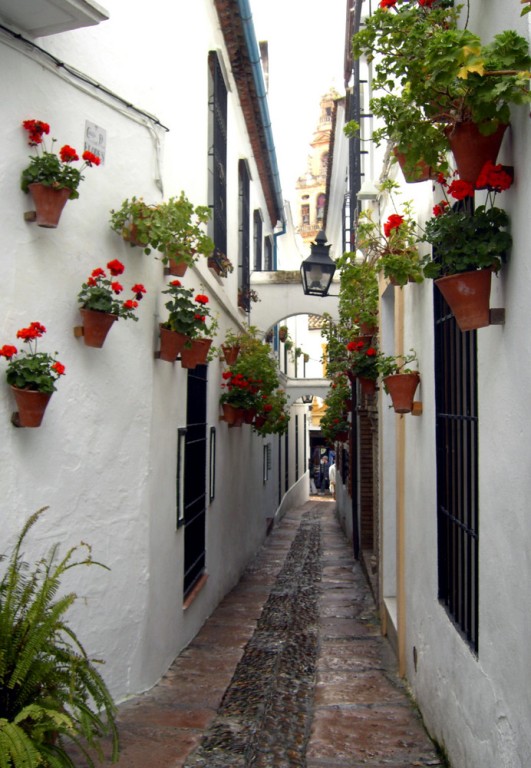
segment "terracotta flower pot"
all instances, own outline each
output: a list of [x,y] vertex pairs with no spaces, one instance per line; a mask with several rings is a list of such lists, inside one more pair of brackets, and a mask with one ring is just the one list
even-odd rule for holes
[[359,376],[358,378],[360,385],[362,393],[366,395],[374,395],[376,391],[376,380],[370,378]]
[[408,373],[394,374],[383,378],[383,383],[386,390],[391,398],[395,412],[402,414],[411,412],[415,393],[421,376],[416,372]]
[[349,434],[348,431],[341,431],[343,432],[338,432],[335,436],[335,441],[340,442],[344,442],[348,441]]
[[236,361],[238,357],[240,349],[239,345],[230,346],[226,345],[222,345],[221,348],[224,356],[225,362],[229,365],[233,365]]
[[235,426],[239,427],[243,424],[244,416],[244,409],[236,407],[230,403],[222,403],[223,415],[223,420],[230,426]]
[[81,308],[80,311],[83,321],[83,336],[85,345],[90,347],[101,348],[103,345],[107,335],[114,322],[118,320],[118,315],[104,312]]
[[255,428],[259,429],[264,426],[266,422],[266,418],[265,417],[261,415],[257,415],[254,420],[254,424],[253,424]]
[[193,339],[190,346],[184,346],[181,352],[181,364],[183,368],[192,369],[201,364],[205,364],[207,360],[209,350],[212,343],[212,339]]
[[475,123],[459,123],[452,127],[447,129],[447,134],[451,150],[455,160],[460,179],[464,180],[474,185],[485,163],[490,160],[495,164],[507,125],[502,123],[495,132],[487,136],[481,134]]
[[179,354],[181,354],[186,344],[189,339],[186,335],[169,329],[160,324],[160,359],[169,362],[174,362]]
[[169,256],[168,266],[168,270],[170,275],[178,277],[183,277],[188,269],[188,264],[184,261],[179,261],[170,257]]
[[434,174],[433,170],[427,163],[420,159],[411,169],[407,165],[407,153],[399,152],[397,148],[393,148],[393,153],[397,159],[403,174],[406,183],[416,183],[437,178],[437,174]]
[[440,278],[434,281],[453,313],[458,326],[461,331],[469,331],[490,325],[490,298],[492,269],[483,269],[461,273]]
[[69,198],[71,193],[71,189],[55,189],[39,183],[33,183],[27,186],[32,197],[36,212],[36,222],[38,226],[48,228],[56,228],[65,205]]
[[254,421],[257,412],[255,408],[245,408],[244,411],[243,419],[244,423],[248,424],[252,424]]
[[35,391],[26,389],[22,389],[12,386],[11,388],[14,395],[18,411],[12,415],[12,420],[13,424],[18,427],[27,427],[34,428],[40,426],[48,403],[53,393]]

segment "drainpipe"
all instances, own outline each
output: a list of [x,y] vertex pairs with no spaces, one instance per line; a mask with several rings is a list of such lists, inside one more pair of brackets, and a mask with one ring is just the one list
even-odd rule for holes
[[277,268],[277,237],[286,232],[286,225],[283,200],[275,148],[273,139],[269,112],[259,49],[257,43],[249,0],[237,0],[237,4],[243,25],[243,30],[252,70],[265,136],[271,174],[277,206],[282,224],[282,231],[274,233],[274,268]]

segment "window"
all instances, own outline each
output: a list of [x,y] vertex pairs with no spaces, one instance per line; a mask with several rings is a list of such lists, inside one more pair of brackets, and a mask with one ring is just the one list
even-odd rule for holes
[[273,253],[272,238],[267,236],[264,240],[264,268],[267,272],[273,270]]
[[239,234],[238,272],[239,306],[249,312],[250,310],[250,276],[250,176],[246,160],[240,160],[238,164],[239,198],[238,214]]
[[310,208],[309,204],[303,204],[301,207],[301,221],[303,225],[309,225],[310,223]]
[[208,61],[209,71],[209,197],[212,210],[212,238],[217,248],[223,253],[227,254],[227,227],[226,194],[227,140],[227,90],[217,53],[210,51]]
[[320,193],[317,198],[316,217],[318,222],[320,223],[324,220],[324,216],[326,197],[325,193]]
[[438,580],[439,598],[453,621],[474,651],[478,651],[478,542],[479,538],[477,366],[476,331],[462,333],[438,289],[434,286],[435,337],[437,497],[438,549]]
[[326,152],[321,155],[321,174],[326,176],[328,168],[328,164],[329,154],[330,153]]
[[263,225],[261,212],[259,210],[255,210],[253,214],[253,228],[254,250],[254,268],[257,272],[262,270],[262,255],[263,237],[262,233]]

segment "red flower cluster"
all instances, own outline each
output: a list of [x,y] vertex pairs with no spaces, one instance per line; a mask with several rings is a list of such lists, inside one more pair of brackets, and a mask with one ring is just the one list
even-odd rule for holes
[[404,217],[400,215],[396,214],[391,214],[388,219],[383,225],[384,235],[388,238],[393,230],[394,229],[400,227],[404,221]]
[[64,145],[59,151],[59,155],[62,162],[67,163],[78,161],[79,157],[76,150],[68,145]]
[[454,179],[448,187],[448,193],[457,200],[462,200],[467,197],[473,197],[474,193],[474,187],[471,183],[464,180],[458,179]]
[[380,0],[379,7],[382,8],[394,7],[396,4],[397,0]]
[[435,1],[436,0],[419,0],[419,5],[422,7],[426,7],[431,8]]
[[354,340],[347,343],[346,348],[349,351],[359,351],[364,347],[365,343],[362,341],[356,341]]
[[182,283],[177,279],[170,282],[170,285],[177,287],[181,287]]
[[131,289],[136,296],[137,301],[140,301],[145,293],[146,293],[146,288],[141,284],[134,284]]
[[506,191],[512,184],[512,176],[506,172],[501,164],[494,165],[491,161],[487,161],[483,167],[476,181],[476,189],[489,189],[496,192]]
[[123,302],[123,307],[126,309],[134,309],[138,307],[138,302],[135,300],[130,299]]
[[32,147],[42,143],[43,139],[43,134],[49,134],[50,130],[50,125],[42,121],[32,119],[23,121],[23,128],[29,132],[28,142]]
[[110,271],[112,276],[118,276],[124,272],[124,266],[117,258],[107,263],[107,267]]
[[438,216],[443,215],[445,211],[449,206],[449,204],[445,199],[438,204],[434,206],[433,210],[433,214],[434,216]]
[[65,374],[65,370],[66,370],[64,365],[58,361],[56,361],[51,367],[59,376]]
[[29,342],[41,337],[46,332],[46,328],[41,324],[37,322],[33,322],[26,328],[20,329],[17,333],[17,338],[21,338],[25,342]]
[[209,299],[206,295],[202,294],[198,294],[195,298],[195,301],[202,305],[206,305],[209,301]]
[[12,345],[3,345],[0,349],[0,356],[5,358],[9,360],[15,355],[16,355],[18,351],[16,347]]
[[87,150],[82,153],[82,158],[88,166],[92,167],[92,165],[100,166],[101,159],[93,153]]

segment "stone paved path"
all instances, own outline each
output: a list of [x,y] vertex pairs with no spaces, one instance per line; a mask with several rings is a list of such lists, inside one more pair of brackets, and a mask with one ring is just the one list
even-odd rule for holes
[[443,766],[401,681],[397,677],[392,653],[380,631],[373,601],[364,576],[334,517],[334,501],[316,498],[287,514],[235,588],[223,601],[155,689],[121,706],[118,719],[121,738],[120,768],[411,768],[415,766]]

